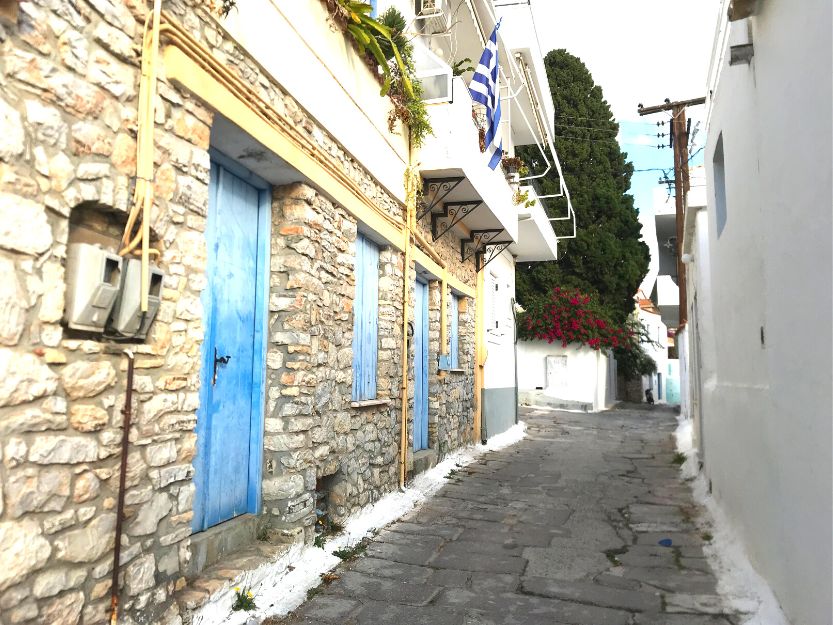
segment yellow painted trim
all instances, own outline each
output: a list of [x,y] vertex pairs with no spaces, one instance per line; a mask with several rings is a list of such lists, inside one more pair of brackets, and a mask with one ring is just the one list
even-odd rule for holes
[[366,225],[397,250],[403,251],[403,231],[390,223],[392,218],[373,205],[370,200],[345,186],[334,174],[335,162],[329,168],[309,154],[307,145],[303,148],[281,131],[253,111],[251,107],[240,99],[176,46],[166,46],[163,55],[167,78],[180,84],[215,110],[238,126],[311,180],[325,193],[357,219]]
[[441,300],[440,305],[441,309],[440,330],[440,354],[444,355],[448,355],[449,351],[448,339],[447,335],[448,299],[447,272],[446,270],[440,283],[441,293]]
[[474,443],[481,442],[482,422],[482,392],[484,381],[484,368],[486,351],[485,346],[484,318],[485,304],[484,271],[477,272],[476,289],[475,334],[475,361],[474,382],[475,408],[473,429]]
[[468,285],[449,273],[422,250],[414,246],[413,253],[415,262],[420,265],[433,274],[442,278],[444,276],[449,286],[469,297],[475,297],[475,289]]

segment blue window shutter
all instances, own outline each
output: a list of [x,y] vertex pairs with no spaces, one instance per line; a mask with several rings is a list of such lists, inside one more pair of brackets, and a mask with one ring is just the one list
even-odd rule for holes
[[353,380],[352,397],[353,401],[376,399],[376,382],[378,335],[378,266],[379,252],[378,247],[364,237],[359,235],[356,242],[356,260],[355,264],[356,284],[354,307],[353,366]]
[[458,296],[452,294],[451,299],[451,317],[450,340],[450,366],[454,369],[459,368],[459,340],[458,329],[459,325],[458,321],[459,313],[459,309]]

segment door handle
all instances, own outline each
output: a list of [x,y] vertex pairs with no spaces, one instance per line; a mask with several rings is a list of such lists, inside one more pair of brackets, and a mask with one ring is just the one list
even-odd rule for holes
[[213,369],[212,386],[216,385],[217,376],[218,372],[218,364],[226,364],[231,360],[231,355],[218,356],[218,352],[216,346],[214,349],[214,358]]

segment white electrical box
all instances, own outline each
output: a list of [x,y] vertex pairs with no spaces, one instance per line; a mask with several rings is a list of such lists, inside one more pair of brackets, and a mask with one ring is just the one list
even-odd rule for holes
[[119,292],[123,259],[116,254],[95,245],[84,243],[73,243],[68,246],[67,254],[66,301],[65,320],[69,328],[97,332],[103,332],[107,321]]
[[141,311],[141,261],[137,259],[126,259],[119,298],[113,310],[109,327],[116,332],[126,338],[144,339],[158,311],[160,305],[162,284],[164,273],[154,265],[149,266],[148,311],[143,315]]

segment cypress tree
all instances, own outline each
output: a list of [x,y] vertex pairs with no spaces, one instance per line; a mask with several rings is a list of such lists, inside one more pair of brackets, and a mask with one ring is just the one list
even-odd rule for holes
[[[544,59],[555,108],[555,134],[553,142],[560,158],[565,182],[570,192],[577,222],[577,238],[559,241],[559,260],[554,262],[522,263],[517,266],[516,286],[518,301],[523,305],[531,304],[535,298],[548,297],[554,286],[571,287],[597,294],[598,300],[611,319],[621,323],[633,310],[633,297],[648,269],[649,253],[647,245],[639,240],[641,229],[633,198],[629,193],[633,167],[616,141],[619,127],[602,92],[582,60],[562,49],[550,51]],[[536,147],[518,148],[518,153],[534,172],[545,168]],[[540,194],[558,193],[559,188],[558,173],[553,167],[545,178],[538,179]],[[544,200],[551,218],[567,215],[566,201],[560,198]],[[569,221],[552,221],[556,234],[563,236],[573,232]]]

